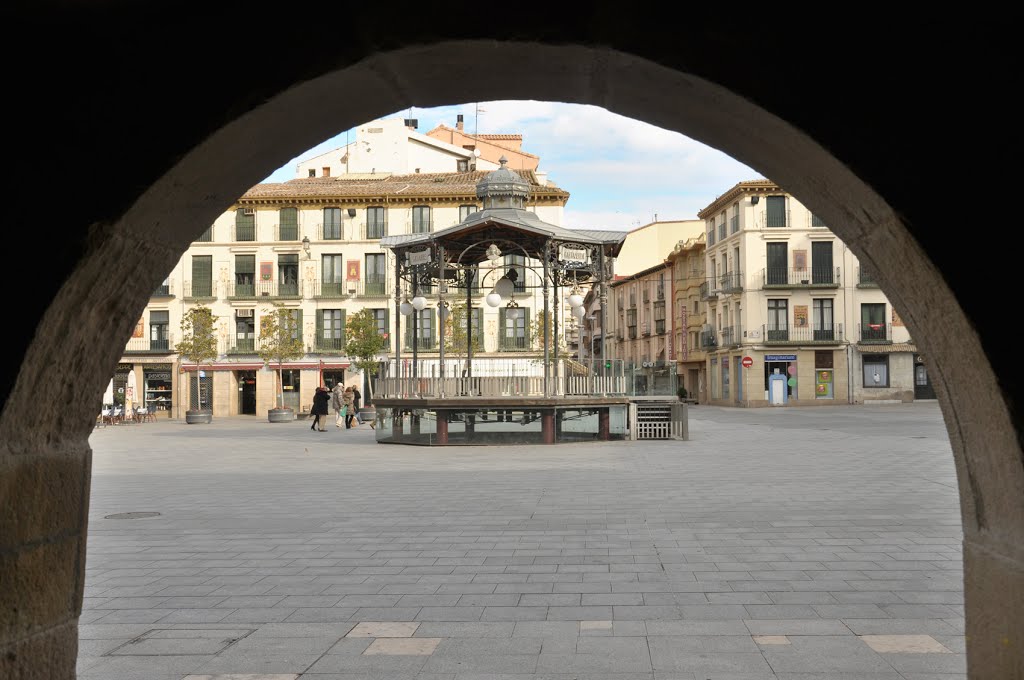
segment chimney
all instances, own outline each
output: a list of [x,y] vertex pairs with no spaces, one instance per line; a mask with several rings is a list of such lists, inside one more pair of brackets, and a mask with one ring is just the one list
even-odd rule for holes
[[464,130],[464,119],[463,114],[458,114],[457,117],[457,128],[460,132]]

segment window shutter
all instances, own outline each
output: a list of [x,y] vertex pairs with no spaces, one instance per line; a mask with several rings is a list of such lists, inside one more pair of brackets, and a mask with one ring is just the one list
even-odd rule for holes
[[325,310],[318,310],[316,314],[316,336],[318,340],[323,339],[324,337],[324,316]]
[[530,327],[530,310],[527,308],[521,308],[523,311],[524,326],[523,330],[524,348],[531,348]]

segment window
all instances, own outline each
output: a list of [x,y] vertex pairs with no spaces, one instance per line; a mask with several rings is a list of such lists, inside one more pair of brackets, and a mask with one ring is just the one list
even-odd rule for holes
[[194,242],[213,242],[213,225],[210,225]]
[[342,254],[326,254],[322,256],[322,263],[321,267],[322,273],[321,279],[322,295],[339,296],[343,294],[344,276],[344,263]]
[[727,236],[726,217],[726,213],[724,212],[719,216],[718,236],[718,240],[720,241],[724,240]]
[[474,205],[460,205],[459,210],[459,221],[462,222],[466,220],[471,214],[479,210],[478,206]]
[[662,300],[655,302],[653,308],[653,314],[655,329],[655,333],[660,334],[665,333],[665,302]]
[[311,178],[316,176],[316,172],[315,169],[309,169],[308,172],[308,177],[312,177]]
[[366,224],[367,232],[366,236],[368,239],[383,238],[386,234],[386,227],[385,208],[382,206],[371,206],[366,209]]
[[457,159],[457,172],[468,172],[469,168],[469,164],[468,159]]
[[765,283],[768,285],[784,285],[788,283],[788,244],[785,242],[770,242],[766,244],[766,250],[767,266],[765,274]]
[[235,241],[255,241],[255,211],[250,208],[240,208],[236,210],[235,227]]
[[165,310],[154,310],[150,312],[150,350],[165,350],[169,349],[169,312]]
[[413,348],[413,340],[415,335],[417,350],[429,350],[435,348],[434,330],[436,309],[429,307],[419,311],[415,311],[407,318],[405,336],[407,349]]
[[767,196],[765,200],[766,202],[766,222],[765,226],[769,228],[783,228],[788,226],[787,221],[786,200],[786,196]]
[[386,263],[385,254],[366,254],[365,259],[366,265],[365,294],[382,296],[387,294],[386,287],[386,275],[385,271]]
[[329,166],[325,166],[323,167],[322,168],[322,177],[330,177],[331,175],[331,171]]
[[886,303],[862,303],[861,308],[861,340],[880,342],[885,341],[887,337],[886,310]]
[[255,255],[235,255],[235,284],[234,297],[255,297]]
[[255,340],[256,336],[255,321],[253,310],[236,310],[235,315],[235,331],[234,350],[240,352],[251,352],[255,351]]
[[339,351],[344,351],[345,339],[345,321],[346,313],[344,309],[324,309],[319,311],[317,321],[317,347],[322,350]]
[[737,202],[733,204],[733,210],[731,218],[730,232],[734,234],[738,232],[739,228],[739,203]]
[[298,240],[298,215],[297,208],[293,207],[286,207],[279,210],[279,232],[278,239],[282,241],[293,241]]
[[833,317],[833,299],[813,299],[813,336],[814,340],[823,341],[830,341],[835,339]]
[[505,274],[514,279],[514,292],[524,292],[526,289],[526,280],[525,259],[525,255],[505,255]]
[[811,227],[824,227],[826,226],[823,220],[816,215],[815,216],[812,212],[811,217]]
[[377,309],[372,309],[371,311],[376,321],[378,335],[384,338],[388,341],[385,345],[385,349],[389,348],[390,344],[389,340],[390,336],[389,311],[387,308],[379,308]]
[[715,228],[714,219],[708,220],[707,241],[707,245],[710,246],[715,244]]
[[878,388],[889,387],[889,370],[888,355],[884,354],[873,355],[865,354],[862,359],[863,363],[863,384],[865,388]]
[[323,208],[323,231],[322,238],[325,240],[340,240],[342,237],[342,212],[340,208],[334,207]]
[[626,315],[626,324],[628,331],[628,335],[629,339],[637,339],[637,311],[635,307],[627,310]]
[[768,317],[767,340],[788,340],[788,299],[768,299]]
[[412,209],[412,233],[427,233],[431,231],[431,208],[428,206],[414,206]]
[[499,341],[499,349],[506,350],[523,350],[530,349],[527,328],[528,309],[524,308],[515,307],[511,308],[500,308],[499,313],[500,332]]
[[812,283],[817,284],[830,284],[834,282],[833,253],[832,241],[826,241],[824,242],[814,242],[811,244],[812,248]]
[[191,293],[191,297],[212,297],[213,282],[212,277],[212,255],[192,256],[192,270]]
[[282,254],[278,256],[278,269],[279,289],[278,294],[281,296],[298,296],[299,267],[297,254]]

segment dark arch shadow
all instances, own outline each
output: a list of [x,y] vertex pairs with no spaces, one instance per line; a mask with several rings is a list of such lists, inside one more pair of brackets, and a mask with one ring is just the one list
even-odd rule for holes
[[[486,41],[452,41],[392,50],[297,84],[260,105],[249,107],[190,149],[156,181],[140,190],[133,204],[110,222],[93,224],[71,271],[47,306],[0,414],[0,431],[6,444],[2,479],[15,502],[35,503],[32,517],[12,527],[13,553],[32,558],[41,537],[51,536],[55,561],[62,567],[38,583],[39,594],[59,605],[46,609],[26,603],[2,643],[18,657],[42,648],[61,660],[44,672],[27,665],[12,678],[67,677],[67,654],[74,669],[74,626],[81,604],[90,457],[87,440],[103,389],[148,295],[198,234],[240,194],[298,153],[341,130],[412,105],[422,107],[489,99],[536,99],[591,104],[687,135],[725,152],[783,186],[824,219],[861,260],[871,266],[918,343],[934,360],[936,389],[946,420],[958,472],[964,529],[969,671],[974,678],[1012,677],[1002,672],[1020,668],[1021,651],[1000,641],[1020,629],[1022,616],[1006,593],[1021,594],[1021,537],[1024,526],[1024,472],[1012,415],[978,335],[940,271],[885,198],[820,145],[792,125],[714,83],[640,57],[607,48]],[[68,406],[68,425],[58,432],[46,429],[52,414],[38,408],[38,386],[55,384],[62,373],[54,365],[53,356],[68,357],[80,397]],[[136,282],[111,294],[109,279]],[[26,566],[11,564],[3,572],[24,575]],[[457,65],[459,78],[450,77],[450,66]]]

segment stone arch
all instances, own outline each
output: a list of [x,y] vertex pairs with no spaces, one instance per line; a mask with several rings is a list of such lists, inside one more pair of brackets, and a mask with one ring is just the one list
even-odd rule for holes
[[[199,233],[239,195],[296,154],[340,130],[412,105],[423,107],[473,100],[533,99],[592,104],[681,133],[718,148],[784,186],[823,219],[874,272],[925,353],[932,356],[936,389],[945,415],[958,473],[963,517],[969,671],[972,678],[1012,677],[1021,670],[1021,613],[1024,530],[1024,467],[1013,415],[977,333],[946,279],[885,197],[797,127],[710,81],[632,54],[603,47],[486,41],[435,42],[378,53],[305,81],[294,69],[294,85],[259,105],[249,107],[188,150],[159,179],[139,192],[131,206],[92,226],[73,265],[54,298],[41,308],[41,319],[0,412],[0,482],[5,513],[1,529],[0,576],[17,587],[0,596],[5,624],[0,642],[0,675],[17,679],[74,678],[77,618],[81,607],[91,454],[88,443],[99,397],[149,293]],[[62,384],[70,369],[81,398],[68,401],[65,427],[52,429],[52,411],[39,408],[39,386]],[[111,294],[109,279],[136,282]],[[69,358],[58,368],[52,360],[55,355]]]

